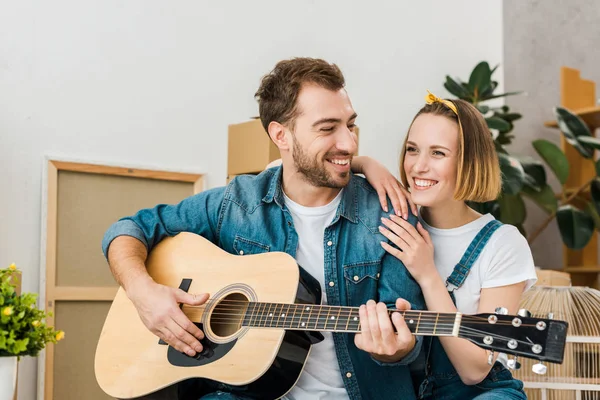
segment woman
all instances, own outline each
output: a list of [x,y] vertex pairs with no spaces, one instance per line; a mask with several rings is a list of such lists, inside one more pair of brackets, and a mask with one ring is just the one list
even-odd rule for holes
[[[497,199],[501,189],[501,178],[498,160],[493,141],[484,119],[477,109],[465,101],[440,99],[430,93],[426,98],[427,103],[415,116],[405,140],[402,152],[401,181],[410,191],[413,202],[419,206],[419,222],[415,228],[402,218],[393,214],[382,220],[380,231],[395,247],[385,242],[380,243],[384,249],[401,260],[421,287],[429,310],[452,313],[459,311],[466,314],[493,313],[497,307],[506,307],[511,315],[517,312],[521,294],[535,283],[536,275],[532,256],[526,240],[514,226],[501,224],[490,214],[482,215],[470,208],[466,201],[482,202]],[[495,360],[498,356],[465,340],[451,337],[432,338],[423,354],[424,359],[417,384],[419,398],[470,399],[526,399],[521,382],[514,379],[501,362]],[[365,173],[370,181],[383,190],[379,182],[389,180],[379,163],[364,157],[357,157],[353,163],[353,171]],[[386,190],[399,198],[394,203],[405,203],[401,192]]]

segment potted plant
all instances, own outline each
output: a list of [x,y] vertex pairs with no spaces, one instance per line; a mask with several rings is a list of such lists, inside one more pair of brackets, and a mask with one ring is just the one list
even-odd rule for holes
[[7,268],[0,270],[0,400],[12,400],[15,388],[17,364],[18,359],[23,356],[37,356],[47,343],[55,343],[64,337],[64,332],[47,326],[44,320],[48,315],[36,307],[37,295],[30,293],[18,294],[16,289],[17,283],[18,271],[14,263]]
[[[493,80],[493,74],[497,67],[492,69],[486,61],[478,63],[471,73],[468,82],[447,76],[444,86],[451,94],[472,104],[482,113],[494,138],[495,146],[498,153],[503,182],[501,196],[494,201],[483,203],[470,203],[471,207],[482,213],[490,213],[500,221],[516,226],[527,239],[529,243],[533,242],[552,220],[556,218],[563,243],[570,249],[581,249],[588,243],[595,228],[600,231],[600,160],[596,165],[596,176],[576,189],[567,191],[564,186],[569,175],[569,162],[563,151],[554,143],[545,139],[539,139],[532,142],[533,147],[544,162],[532,159],[509,154],[505,146],[512,142],[514,122],[522,117],[520,113],[511,112],[509,106],[491,107],[483,103],[489,100],[517,94],[522,92],[512,92],[500,94],[494,93],[499,82]],[[600,140],[594,137],[585,123],[575,114],[563,107],[554,107],[554,112],[562,135],[584,158],[593,159],[594,149],[600,149]],[[527,215],[523,196],[527,197],[544,210],[548,215],[547,219],[528,236],[523,226]],[[547,184],[546,169],[551,171],[562,185],[562,189],[557,193]]]

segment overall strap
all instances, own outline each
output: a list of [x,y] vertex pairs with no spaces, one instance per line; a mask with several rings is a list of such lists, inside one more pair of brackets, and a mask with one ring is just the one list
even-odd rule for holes
[[447,279],[446,284],[448,291],[452,293],[455,290],[461,287],[469,274],[471,268],[479,256],[481,252],[494,232],[503,224],[497,220],[493,220],[488,223],[480,230],[472,241],[463,255],[459,263],[455,267],[452,273]]

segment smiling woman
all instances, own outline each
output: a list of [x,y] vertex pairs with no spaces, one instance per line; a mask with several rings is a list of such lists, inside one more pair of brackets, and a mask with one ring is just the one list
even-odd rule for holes
[[[422,289],[429,310],[441,312],[494,313],[497,307],[505,307],[510,314],[516,313],[521,294],[535,283],[536,277],[532,256],[525,239],[513,225],[503,225],[490,214],[482,215],[469,207],[467,201],[485,202],[496,199],[501,190],[501,178],[498,160],[491,135],[480,113],[466,101],[440,99],[430,94],[426,97],[427,103],[415,116],[405,140],[401,156],[401,179],[404,186],[410,188],[411,200],[419,206],[419,222],[415,228],[404,219],[394,215],[383,219],[379,230],[388,240],[380,244],[388,252],[401,260]],[[418,395],[425,399],[442,397],[450,399],[475,398],[479,400],[497,398],[526,399],[521,382],[512,378],[505,355],[496,355],[461,339],[450,337],[432,339],[423,355],[422,363],[426,368],[414,371],[415,381],[422,381]],[[353,170],[364,170],[370,182],[376,182],[383,173],[379,172],[369,176],[371,171],[376,171],[374,160],[359,158],[353,166]]]

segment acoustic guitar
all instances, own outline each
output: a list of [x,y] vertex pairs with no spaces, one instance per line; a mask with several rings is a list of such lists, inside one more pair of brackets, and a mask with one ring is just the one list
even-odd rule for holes
[[[202,378],[234,387],[243,386],[245,396],[263,399],[276,399],[286,394],[295,384],[302,371],[312,345],[323,339],[320,331],[360,333],[358,307],[320,305],[321,293],[319,282],[298,266],[294,258],[282,252],[240,256],[229,254],[202,237],[191,233],[181,233],[174,237],[164,239],[151,252],[146,263],[148,272],[157,283],[195,293],[211,293],[211,298],[201,306],[182,305],[183,312],[205,333],[202,352],[193,357],[183,354],[160,340],[145,327],[123,289],[119,289],[104,323],[95,354],[95,375],[102,390],[112,397],[126,399],[143,396],[190,378]],[[402,312],[409,328],[414,335],[437,336],[452,336],[466,339],[485,349],[556,363],[562,363],[568,323],[558,320],[506,315],[499,313],[470,315],[415,310]]]

